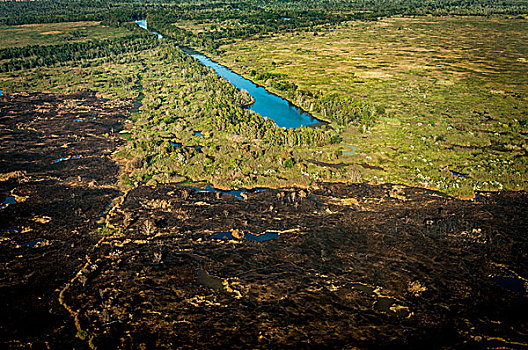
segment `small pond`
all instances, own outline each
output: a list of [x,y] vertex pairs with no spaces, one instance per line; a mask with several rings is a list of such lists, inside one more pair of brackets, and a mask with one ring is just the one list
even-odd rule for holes
[[16,203],[16,201],[15,197],[11,196],[7,196],[5,200],[0,204],[0,209],[2,209],[6,207],[10,204],[12,204]]
[[491,280],[503,288],[518,294],[522,295],[526,295],[528,287],[528,282],[524,280],[519,276],[515,273],[505,268],[501,268],[501,275],[494,275],[490,276],[490,280]]
[[196,191],[197,192],[203,192],[218,193],[230,195],[235,197],[240,200],[244,200],[245,199],[242,194],[251,193],[256,193],[261,192],[266,190],[268,189],[262,188],[258,189],[254,189],[246,190],[248,189],[232,190],[225,190],[217,189],[209,185],[208,184],[205,188],[201,188],[189,186],[188,187]]
[[[262,234],[258,235],[255,235],[251,233],[247,232],[245,232],[243,238],[249,241],[256,242],[262,242],[278,238],[280,233],[276,232],[266,232]],[[211,237],[217,239],[232,240],[236,240],[236,239],[232,234],[231,232],[217,232],[213,234],[212,233]]]
[[82,157],[79,155],[78,156],[74,156],[62,157],[57,159],[53,161],[54,164],[68,160],[79,159]]

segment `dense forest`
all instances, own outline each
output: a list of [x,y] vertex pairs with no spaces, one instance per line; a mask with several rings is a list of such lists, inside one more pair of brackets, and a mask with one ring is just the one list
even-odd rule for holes
[[169,0],[142,2],[135,0],[104,1],[70,0],[40,0],[36,1],[0,1],[0,24],[14,24],[43,23],[86,20],[97,20],[118,23],[145,18],[148,11],[162,11],[170,18],[175,16],[180,19],[217,19],[235,18],[247,24],[268,25],[270,30],[279,28],[270,21],[282,17],[292,18],[297,25],[298,15],[301,21],[308,25],[307,18],[314,25],[322,21],[333,22],[344,18],[353,19],[376,19],[382,17],[397,15],[423,15],[427,14],[444,15],[450,14],[459,15],[484,15],[501,14],[514,15],[526,13],[528,6],[527,1],[521,0],[498,1],[494,0],[479,1],[475,0],[420,1],[414,0],[381,1],[369,0],[353,1],[349,0],[333,1],[263,1],[259,0],[247,1],[173,1]]

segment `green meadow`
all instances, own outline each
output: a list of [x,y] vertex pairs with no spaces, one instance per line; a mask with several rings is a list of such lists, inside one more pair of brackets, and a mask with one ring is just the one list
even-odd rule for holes
[[28,45],[43,45],[60,44],[93,40],[101,40],[125,36],[130,34],[131,32],[125,28],[118,28],[106,26],[94,21],[88,21],[86,22],[67,22],[59,23],[29,24],[13,26],[0,26],[0,48],[16,47],[20,47]]
[[[211,53],[214,59],[249,78],[257,72],[279,74],[286,81],[295,83],[299,89],[315,92],[333,93],[369,102],[381,107],[387,112],[368,130],[355,126],[338,127],[344,140],[337,148],[342,152],[335,163],[368,165],[363,171],[363,179],[375,182],[396,182],[435,188],[451,194],[466,196],[480,190],[506,190],[527,189],[528,111],[528,20],[522,19],[471,17],[420,17],[416,18],[389,18],[374,22],[349,22],[335,26],[321,26],[309,31],[298,31],[250,38],[220,47],[219,54]],[[258,82],[277,94],[286,95],[269,81]]]

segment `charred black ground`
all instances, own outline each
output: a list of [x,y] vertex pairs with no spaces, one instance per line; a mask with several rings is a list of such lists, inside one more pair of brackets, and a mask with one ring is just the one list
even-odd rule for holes
[[[13,196],[17,202],[0,209],[0,246],[2,267],[0,293],[4,309],[1,313],[0,340],[3,346],[68,347],[90,346],[102,348],[420,348],[427,346],[450,348],[496,347],[523,348],[528,330],[526,288],[528,242],[526,235],[528,196],[523,192],[483,193],[473,201],[461,201],[430,190],[392,185],[346,184],[321,183],[309,189],[283,189],[249,193],[243,201],[227,194],[203,193],[174,185],[140,186],[122,193],[116,185],[120,169],[110,156],[123,141],[117,136],[132,104],[126,101],[103,102],[90,92],[68,95],[32,94],[0,99],[1,197]],[[256,243],[245,238],[267,233],[279,234],[276,239]],[[232,239],[219,239],[211,236],[222,231]],[[104,225],[113,229],[96,230]]]

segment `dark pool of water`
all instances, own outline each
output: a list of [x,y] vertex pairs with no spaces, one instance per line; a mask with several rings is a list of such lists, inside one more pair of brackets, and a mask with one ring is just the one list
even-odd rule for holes
[[0,204],[0,209],[7,207],[7,205],[16,203],[15,197],[11,196],[7,196],[5,200]]
[[462,178],[468,175],[466,174],[460,173],[455,171],[449,170],[451,174],[455,176],[455,177],[459,177]]
[[48,241],[46,240],[35,240],[27,242],[18,245],[21,247],[34,248],[38,248],[47,245]]
[[[248,232],[244,233],[244,239],[254,242],[262,242],[278,238],[279,236],[280,235],[276,232],[266,232],[260,235],[255,235]],[[232,240],[236,240],[236,239],[232,234],[231,232],[217,232],[213,234],[212,233],[211,237],[217,239]]]
[[501,271],[504,273],[501,275],[494,275],[490,277],[491,280],[500,286],[510,291],[523,295],[527,295],[527,283],[523,280],[516,274],[506,269],[502,268]]
[[254,235],[250,233],[245,233],[244,236],[245,239],[250,241],[257,242],[263,242],[268,240],[275,239],[279,237],[279,234],[276,232],[266,232],[260,235]]
[[189,187],[191,188],[197,192],[205,192],[218,193],[230,195],[235,197],[240,200],[244,200],[243,196],[242,198],[242,193],[246,193],[246,189],[238,190],[223,190],[217,189],[209,185],[208,184],[205,188]]
[[261,192],[266,190],[268,189],[262,188],[258,189],[254,189],[246,190],[248,189],[232,190],[225,190],[217,189],[209,185],[208,185],[204,188],[200,188],[191,186],[187,186],[190,188],[196,191],[197,192],[204,192],[219,193],[233,196],[240,200],[244,200],[245,199],[242,195],[242,194],[249,193],[256,193]]
[[20,228],[16,228],[16,227],[14,228],[5,228],[0,231],[3,233],[18,233],[22,232],[22,229]]
[[[190,148],[194,149],[197,153],[203,153],[202,148],[203,147],[198,145],[195,145],[191,146],[185,146],[186,148]],[[169,142],[173,147],[178,148],[182,148],[183,146],[183,144],[181,143]]]
[[232,234],[231,232],[216,232],[210,236],[213,238],[220,239],[230,240],[235,239]]

